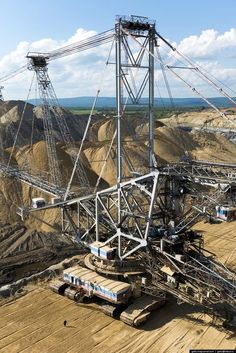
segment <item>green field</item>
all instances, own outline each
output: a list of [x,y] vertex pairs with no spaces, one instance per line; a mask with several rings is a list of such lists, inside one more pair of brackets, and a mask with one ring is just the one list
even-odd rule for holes
[[[73,107],[68,109],[74,114],[79,115],[89,115],[91,111],[91,109],[82,109],[75,107],[74,109]],[[100,113],[99,112],[98,110],[94,110],[94,114]]]
[[[173,115],[174,114],[180,114],[189,111],[200,111],[204,108],[198,107],[200,108],[188,108],[184,107],[182,108],[165,108],[167,109],[159,108],[155,108],[154,111],[154,115],[156,119],[160,119],[167,118]],[[137,114],[137,116],[144,116],[144,115],[147,110],[146,106],[145,108],[141,107],[138,109],[135,107],[129,107],[125,110],[128,115],[132,115]],[[94,110],[94,114],[104,116],[110,115],[111,116],[115,116],[116,112],[115,109],[107,108],[99,108]],[[81,115],[88,116],[92,110],[78,107],[72,107],[68,109],[72,112],[72,113],[81,116]]]

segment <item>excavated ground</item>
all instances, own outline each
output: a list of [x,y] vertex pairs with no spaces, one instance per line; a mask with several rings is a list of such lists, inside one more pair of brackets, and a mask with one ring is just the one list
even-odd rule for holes
[[29,230],[22,224],[18,223],[11,224],[13,225],[2,224],[0,230],[0,286],[6,284],[10,283],[19,279],[41,271],[53,264],[58,262],[66,257],[76,255],[80,250],[79,246],[75,243],[67,236],[60,234],[50,233],[46,233]]
[[[148,322],[139,329],[130,327],[99,312],[95,305],[76,304],[72,301],[50,291],[44,282],[40,285],[31,287],[28,294],[14,301],[0,304],[0,352],[14,353],[18,352],[31,353],[85,353],[89,352],[96,353],[100,352],[133,353],[145,352],[150,353],[188,353],[190,349],[234,349],[236,345],[236,333],[222,329],[221,322],[216,321],[196,308],[187,304],[177,305],[175,300],[170,300],[166,306],[154,312]],[[195,227],[200,231],[204,232],[206,248],[212,251],[216,250],[220,259],[232,268],[236,268],[236,260],[234,255],[236,223],[210,225],[202,222]],[[68,326],[63,326],[63,320],[67,320]]]
[[[117,352],[144,353],[165,353],[169,352],[178,353],[188,353],[190,348],[206,349],[219,348],[224,349],[235,348],[236,340],[233,333],[220,330],[216,322],[215,325],[208,316],[201,313],[195,312],[194,308],[187,305],[178,306],[173,301],[163,308],[153,313],[148,322],[140,329],[130,327],[101,313],[93,305],[77,305],[69,299],[59,296],[45,288],[37,288],[24,297],[7,305],[0,307],[1,320],[0,325],[0,352],[14,353],[18,352],[31,353],[89,353],[107,353]],[[68,326],[63,326],[63,320],[67,320]]]
[[[146,352],[175,353],[187,352],[191,348],[236,348],[236,338],[232,332],[223,331],[213,323],[211,318],[188,305],[177,306],[175,300],[153,314],[149,322],[140,329],[131,328],[102,314],[93,306],[77,305],[71,301],[52,293],[43,284],[33,287],[27,295],[11,302],[0,301],[0,352],[8,353],[23,352],[53,352],[58,353],[63,352]],[[31,198],[45,196],[10,178],[0,178],[0,286],[44,269],[54,263],[78,253],[80,248],[69,238],[53,231],[45,224],[31,217],[23,224],[16,214],[17,206],[23,204],[29,206]],[[155,150],[158,163],[177,162],[186,151],[197,159],[232,162],[236,160],[236,144],[227,140],[222,134],[203,131],[182,131],[178,125],[198,126],[205,123],[213,127],[224,127],[220,119],[216,120],[213,111],[205,110],[201,113],[186,113],[178,117],[177,125],[175,116],[156,125],[155,134]],[[92,185],[95,185],[97,176],[103,171],[100,187],[105,187],[114,183],[116,153],[114,147],[107,160],[106,168],[102,168],[115,128],[113,119],[96,119],[82,152],[82,162]],[[45,143],[41,141],[43,134],[41,111],[29,105],[27,113],[12,162],[22,168],[26,166],[31,170],[49,170]],[[194,227],[205,236],[205,246],[216,254],[229,267],[236,271],[235,246],[236,223],[210,224],[201,222]],[[146,151],[147,139],[147,123],[133,117],[128,124],[124,124],[122,133],[125,150],[136,168],[142,170],[148,163]],[[0,140],[5,142],[0,148],[9,148],[1,154],[1,160],[7,162],[20,117],[24,107],[22,102],[0,102]],[[72,166],[69,154],[75,152],[66,150],[65,146],[58,142],[57,149],[64,181],[68,180]],[[72,125],[75,137],[81,139],[86,120],[77,118],[67,111],[61,111]],[[50,224],[57,225],[59,221],[59,210],[38,212],[37,216]],[[31,132],[33,110],[35,115],[35,133],[32,146],[26,146]],[[63,322],[66,318],[70,327],[63,327]],[[231,111],[231,120],[235,119],[235,112]],[[125,165],[124,172],[128,175],[128,169]],[[59,140],[57,129],[54,136]],[[77,141],[76,151],[81,143]]]

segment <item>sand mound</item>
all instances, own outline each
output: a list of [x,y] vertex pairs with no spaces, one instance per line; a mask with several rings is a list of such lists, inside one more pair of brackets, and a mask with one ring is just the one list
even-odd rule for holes
[[[23,112],[25,107],[25,102],[19,101],[11,101],[3,103],[5,104],[0,107],[0,138],[5,148],[12,146],[18,129],[19,123],[22,117]],[[22,146],[30,143],[31,135],[33,140],[34,141],[42,140],[44,136],[43,129],[43,122],[40,120],[35,118],[33,114],[33,105],[27,103],[21,127],[17,141],[17,145]],[[32,126],[34,126],[34,133],[32,134]]]
[[231,163],[236,160],[236,144],[230,141],[222,135],[218,134],[208,133],[210,132],[198,131],[200,132],[195,132],[191,134],[194,140],[198,145],[195,150],[192,150],[192,156],[197,159],[200,160],[219,161]]
[[[147,119],[137,115],[134,116],[130,116],[122,118],[121,123],[121,133],[122,139],[126,139],[127,137],[131,137],[134,139],[138,137],[136,136],[147,135],[148,133],[148,126]],[[110,118],[106,121],[100,121],[96,123],[97,131],[98,141],[104,141],[111,140],[113,136],[116,129],[116,123],[114,118]],[[156,120],[155,124],[155,128],[159,127],[164,126],[164,123]]]
[[[54,112],[56,112],[59,116],[63,116],[66,121],[68,127],[71,135],[75,141],[81,140],[82,137],[86,126],[87,120],[85,117],[75,115],[70,111],[64,108],[60,107],[53,107],[52,109],[51,107],[52,117],[52,121],[55,135],[58,141],[62,140],[59,127],[58,126],[55,116]],[[43,111],[42,106],[36,106],[38,107],[34,107],[33,112],[35,115],[37,119],[42,120],[43,115]]]
[[92,141],[97,141],[98,139],[98,132],[101,126],[108,121],[109,118],[105,118],[102,116],[96,116],[96,115],[92,117],[92,122],[91,122],[89,130],[87,136],[87,140]]
[[166,125],[171,126],[181,125],[195,127],[203,126],[204,124],[209,127],[219,128],[226,127],[229,129],[235,129],[236,119],[236,114],[234,109],[222,109],[221,111],[225,113],[229,119],[235,123],[232,123],[228,120],[222,117],[215,111],[211,109],[204,109],[201,111],[195,111],[187,112],[179,114],[175,114],[169,118],[164,119],[160,120],[166,124]]
[[[109,148],[109,144],[103,144],[105,145],[98,147],[90,147],[84,150],[84,153],[88,160],[90,164],[91,169],[98,175],[100,175],[101,170],[104,163],[104,160]],[[112,148],[111,152],[107,160],[106,166],[105,166],[103,175],[102,176],[105,181],[109,184],[112,185],[115,181],[116,159],[115,161],[116,155],[114,148]]]
[[[129,168],[129,161],[130,161],[135,170],[141,172],[147,172],[148,168],[148,157],[147,148],[144,142],[138,141],[132,141],[129,139],[123,142],[124,149],[122,153],[124,156],[123,171],[123,175],[127,177],[131,177],[132,175]],[[103,166],[105,157],[109,149],[110,144],[108,143],[102,145],[98,145],[95,147],[90,147],[84,150],[84,152],[90,164],[91,169],[99,176]],[[102,177],[109,185],[114,185],[116,182],[116,148],[117,147],[113,146],[109,155]],[[159,164],[165,163],[164,159],[156,157]],[[128,162],[125,161],[128,159]]]
[[[42,118],[43,116],[43,111],[41,106],[34,107],[34,105],[27,103],[25,108],[25,102],[21,101],[11,101],[5,102],[1,101],[0,106],[0,138],[5,148],[12,146],[16,135],[19,123],[23,115],[22,123],[17,142],[17,146],[23,146],[29,144],[31,138],[34,143],[44,139],[44,131]],[[81,140],[84,132],[87,121],[86,117],[82,117],[74,115],[67,109],[55,107],[56,108],[51,109],[52,113],[53,135],[57,141],[62,141],[61,132],[53,112],[55,111],[66,120],[70,132],[75,141]]]
[[[15,157],[20,169],[27,170],[34,175],[38,175],[48,179],[50,182],[51,178],[48,172],[49,171],[48,158],[47,146],[44,140],[32,145],[32,149],[30,146],[25,146],[19,149],[18,150]],[[56,147],[56,151],[59,164],[59,168],[61,172],[62,176],[62,181],[63,185],[67,185],[72,171],[73,165],[69,154],[76,156],[79,150],[79,146],[73,149],[67,150],[65,146],[61,143],[57,143]],[[95,173],[89,169],[89,164],[83,152],[81,155],[81,163],[82,163],[91,185],[94,185],[97,177]],[[80,185],[76,174],[73,181],[73,185]]]
[[[7,222],[13,222],[19,219],[19,217],[16,213],[17,208],[21,203],[21,191],[22,193],[21,183],[15,179],[5,176],[0,176],[0,205],[1,203],[0,212],[0,221]],[[6,151],[0,151],[0,162],[6,164],[8,163],[9,157],[9,153]],[[12,157],[12,164],[17,165],[16,161],[14,157]]]
[[175,162],[179,160],[181,156],[183,156],[185,151],[191,152],[198,147],[198,142],[193,140],[193,136],[189,133],[173,127],[174,128],[164,126],[159,128],[155,130],[155,137],[154,150],[157,155],[161,158],[169,162]]
[[[149,130],[149,125],[146,121],[146,123],[142,123],[135,128],[135,130],[136,134],[140,136],[145,135],[143,136],[148,136]],[[165,126],[165,124],[161,121],[157,121],[159,120],[155,121],[155,129],[161,127]]]
[[[114,119],[109,119],[108,121],[101,125],[101,126],[98,130],[98,141],[106,141],[111,140],[113,136],[116,129],[116,123]],[[122,123],[121,126],[121,132],[122,138],[125,138],[127,136],[132,136],[136,133],[135,132],[132,126],[128,123],[126,124]]]
[[[25,102],[24,101],[16,100],[12,100],[8,101],[0,101],[0,117],[1,117],[0,121],[2,122],[2,116],[8,112],[12,111],[13,117],[13,121],[15,117],[15,121],[18,120],[21,115],[23,111],[25,106]],[[25,114],[26,118],[27,118],[31,117],[32,111],[32,110],[34,107],[32,104],[28,103],[27,104]],[[10,113],[7,120],[10,119],[11,115]],[[18,117],[17,115],[18,113]]]

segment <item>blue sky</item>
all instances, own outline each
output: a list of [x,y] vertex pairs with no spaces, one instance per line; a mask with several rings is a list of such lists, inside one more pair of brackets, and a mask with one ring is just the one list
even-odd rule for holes
[[[231,87],[236,91],[236,24],[235,20],[236,6],[236,0],[151,0],[147,1],[133,0],[45,0],[0,0],[0,22],[1,26],[0,37],[0,77],[16,69],[25,63],[25,56],[28,50],[48,51],[79,40],[96,32],[101,32],[113,27],[116,14],[127,15],[133,14],[145,16],[156,20],[156,27],[159,32],[177,46],[185,54],[189,56],[202,65],[212,74]],[[102,72],[101,65],[99,58],[104,57],[104,63],[106,55],[102,49],[94,57],[91,53],[86,56],[82,55],[50,64],[50,75],[54,84],[59,97],[65,97],[95,94],[97,87],[91,83],[99,80],[98,71]],[[4,84],[5,88],[4,92],[7,98],[25,98],[29,76],[29,72],[26,79],[18,78]],[[181,90],[179,85],[170,79],[174,86],[172,94],[176,97],[187,96],[190,94],[185,90]],[[108,74],[103,95],[115,95],[110,89],[110,77]],[[211,97],[217,94],[208,92],[202,85],[203,90]],[[90,79],[90,86],[86,84]]]
[[9,51],[14,49],[18,42],[23,41],[35,41],[43,38],[48,37],[58,40],[64,39],[73,35],[77,28],[81,27],[87,30],[94,30],[98,32],[111,28],[114,22],[114,16],[118,14],[134,14],[146,16],[157,20],[157,27],[160,32],[173,41],[178,41],[182,38],[194,34],[198,34],[205,29],[213,28],[221,32],[235,26],[236,0],[171,0],[167,1],[159,0],[151,0],[147,1],[139,0],[40,0],[0,0],[0,14],[1,34],[0,57]]

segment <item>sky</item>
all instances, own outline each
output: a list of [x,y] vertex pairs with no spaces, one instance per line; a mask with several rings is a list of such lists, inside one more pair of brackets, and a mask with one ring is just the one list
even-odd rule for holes
[[[44,51],[49,51],[64,45],[75,42],[94,34],[113,28],[116,15],[128,15],[132,14],[146,16],[156,21],[156,30],[184,53],[225,84],[236,91],[236,25],[235,20],[236,0],[173,0],[165,1],[151,0],[147,1],[133,0],[93,0],[0,0],[0,21],[1,25],[0,38],[0,78],[26,63],[25,56],[29,50]],[[99,82],[104,78],[102,96],[114,96],[113,82],[114,74],[114,67],[109,67],[104,77],[103,64],[106,60],[109,49],[108,45],[86,53],[78,54],[50,63],[49,73],[58,96],[67,97],[94,95],[99,87]],[[28,93],[32,73],[26,72],[4,83],[3,93],[6,99],[25,99]],[[188,91],[168,74],[169,83],[172,88],[173,96],[178,97],[193,96],[192,92]],[[190,73],[184,73],[183,77],[202,89],[207,96],[218,96],[217,92],[212,92],[196,78],[190,77]],[[164,84],[161,79],[161,73],[157,66],[156,71],[156,77],[159,93],[164,96],[166,95]],[[169,52],[163,50],[163,54],[166,64],[174,63]]]

